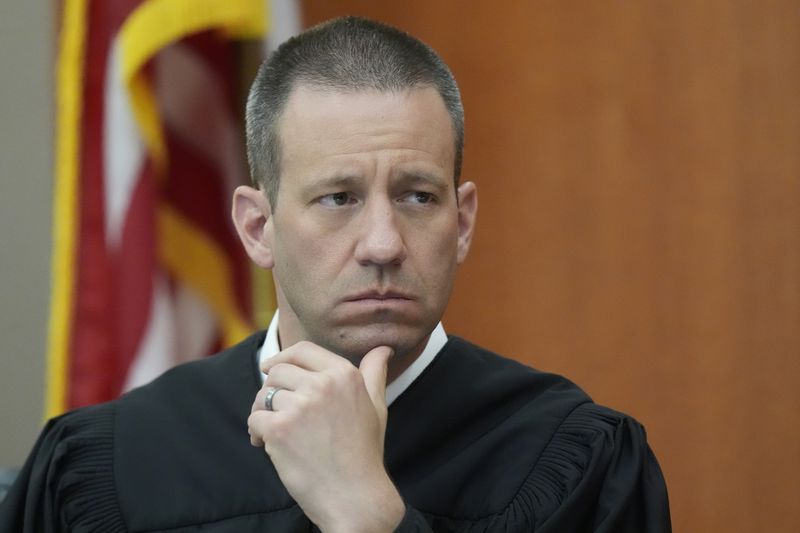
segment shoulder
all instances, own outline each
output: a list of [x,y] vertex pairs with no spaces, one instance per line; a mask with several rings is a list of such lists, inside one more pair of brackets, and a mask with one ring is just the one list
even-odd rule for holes
[[435,425],[441,424],[436,414],[453,421],[454,428],[480,426],[493,427],[518,420],[532,419],[539,425],[556,426],[577,406],[591,401],[590,397],[575,384],[562,376],[537,370],[451,335],[445,346],[417,380],[403,393],[389,409],[398,419],[408,414],[415,416],[418,412],[418,405],[425,404],[431,407]]
[[181,455],[181,446],[192,446],[192,442],[203,430],[220,425],[241,424],[245,427],[252,400],[261,385],[257,369],[256,356],[259,345],[264,336],[263,332],[251,336],[235,346],[207,358],[179,365],[169,370],[150,383],[129,392],[113,402],[115,410],[115,434],[118,438],[117,447],[120,458],[137,457],[151,464],[169,460],[172,454]]
[[437,445],[441,452],[434,457],[428,449],[408,451],[437,465],[425,486],[415,486],[417,507],[443,529],[467,523],[513,530],[530,530],[545,523],[559,524],[555,530],[589,530],[596,519],[595,513],[607,495],[619,490],[637,493],[641,475],[649,476],[663,487],[658,466],[648,447],[643,426],[628,415],[594,403],[584,391],[565,377],[536,370],[452,336],[439,360],[431,366],[427,376],[434,385],[427,392],[434,422],[424,422],[420,434],[415,427],[403,429],[435,450]]
[[81,529],[99,520],[107,525],[109,531],[124,531],[114,488],[115,484],[113,468],[114,448],[115,404],[111,402],[75,410],[48,421],[14,484],[7,495],[0,510],[0,530],[31,531],[49,530],[52,523],[63,523],[74,529]]
[[[253,399],[261,386],[256,360],[257,350],[263,340],[263,333],[253,336],[234,347],[210,358],[176,367],[150,384],[130,392],[118,401],[115,428],[115,472],[125,481],[118,486],[119,499],[128,524],[142,530],[151,530],[185,524],[208,523],[244,514],[270,512],[290,508],[293,503],[281,484],[270,462],[264,460],[263,450],[250,445],[247,422]],[[272,500],[265,501],[264,494],[272,495]]]
[[[262,332],[252,336],[241,343],[212,357],[173,368],[149,384],[134,390],[113,401],[75,410],[50,420],[43,430],[0,514],[0,526],[22,519],[35,530],[46,529],[54,520],[78,531],[101,523],[107,531],[123,531],[128,528],[156,529],[185,520],[189,523],[198,516],[209,521],[236,513],[227,508],[223,492],[238,486],[231,477],[261,477],[255,480],[264,485],[263,453],[249,445],[246,422],[252,399],[260,386],[255,355],[263,336]],[[273,502],[273,507],[288,507],[287,502]],[[244,500],[233,499],[238,506]],[[229,468],[240,469],[234,474]]]
[[666,532],[671,530],[669,508],[666,484],[659,464],[647,440],[646,431],[642,424],[627,414],[593,403],[586,403],[577,407],[561,423],[548,444],[536,461],[518,494],[537,498],[538,504],[535,514],[537,524],[545,523],[555,530],[579,530],[633,532]]
[[198,397],[206,401],[229,400],[231,382],[238,383],[237,389],[257,389],[262,385],[259,381],[256,354],[264,339],[265,331],[254,334],[235,345],[212,356],[173,367],[148,384],[134,389],[116,400],[125,416],[130,415],[141,409],[181,410],[185,408],[192,409],[192,402],[196,406]]
[[494,412],[503,418],[519,411],[526,412],[534,416],[538,413],[548,413],[547,417],[555,422],[564,418],[579,405],[592,401],[588,394],[573,382],[561,375],[541,371],[476,345],[453,335],[432,366],[431,373],[436,375],[437,388],[445,387],[453,395],[461,396],[462,406],[465,399],[473,399],[483,404],[491,403]]

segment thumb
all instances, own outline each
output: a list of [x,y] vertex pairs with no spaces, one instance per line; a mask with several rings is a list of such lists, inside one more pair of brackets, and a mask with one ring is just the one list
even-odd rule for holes
[[374,406],[379,412],[383,412],[386,408],[386,401],[385,397],[388,361],[394,352],[392,348],[387,346],[379,346],[368,352],[363,358],[359,366],[359,370],[363,377],[366,388]]

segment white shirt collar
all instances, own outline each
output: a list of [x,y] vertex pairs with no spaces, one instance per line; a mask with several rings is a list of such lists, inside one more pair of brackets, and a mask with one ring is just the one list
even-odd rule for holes
[[[433,360],[446,343],[448,339],[442,324],[439,322],[431,334],[423,351],[412,364],[387,386],[386,393],[387,406],[394,402],[422,373]],[[280,346],[278,338],[278,313],[277,309],[271,321],[263,344],[258,353],[259,367],[260,363],[280,352]],[[261,372],[261,379],[262,385],[266,376]]]

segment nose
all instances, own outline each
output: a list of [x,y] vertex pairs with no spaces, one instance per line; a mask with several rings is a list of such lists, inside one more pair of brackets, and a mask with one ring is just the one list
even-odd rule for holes
[[360,226],[359,230],[359,238],[355,250],[355,258],[361,265],[399,265],[406,259],[406,246],[390,199],[376,200],[365,206],[357,222]]

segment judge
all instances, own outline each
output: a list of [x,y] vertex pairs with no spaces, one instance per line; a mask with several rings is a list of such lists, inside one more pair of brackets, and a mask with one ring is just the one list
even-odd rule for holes
[[311,29],[282,45],[260,68],[247,104],[247,144],[254,187],[238,187],[233,197],[233,219],[246,252],[259,267],[272,270],[279,309],[268,329],[209,359],[175,368],[150,384],[109,403],[73,411],[49,422],[0,511],[1,531],[320,531],[343,532],[423,531],[662,532],[671,529],[664,480],[641,425],[628,416],[593,403],[583,391],[563,377],[539,372],[445,333],[441,322],[458,266],[467,256],[477,215],[476,185],[460,181],[464,126],[460,93],[448,68],[429,47],[401,31],[362,19],[344,18]]

